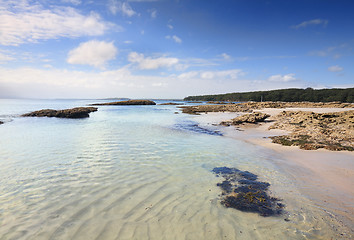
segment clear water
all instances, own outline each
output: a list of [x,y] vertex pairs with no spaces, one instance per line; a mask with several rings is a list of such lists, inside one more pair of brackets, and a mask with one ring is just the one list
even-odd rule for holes
[[[0,100],[0,120],[6,122],[0,128],[0,239],[328,239],[337,237],[336,224],[323,210],[317,208],[298,192],[294,184],[271,160],[278,157],[275,153],[250,144],[214,134],[194,126],[193,118],[184,114],[176,114],[176,106],[100,106],[98,111],[90,114],[90,118],[82,119],[23,118],[18,115],[45,108],[61,109],[86,105],[98,100]],[[259,175],[260,179],[271,183],[272,194],[282,199],[286,206],[286,211],[283,216],[265,218],[253,213],[247,213],[225,208],[220,203],[220,190],[215,184],[220,181],[210,170],[221,166],[236,167]]]

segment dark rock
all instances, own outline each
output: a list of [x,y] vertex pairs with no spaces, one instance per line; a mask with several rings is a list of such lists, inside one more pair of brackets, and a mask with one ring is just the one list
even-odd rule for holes
[[0,121],[0,124],[3,124],[5,122]]
[[269,196],[267,192],[270,185],[269,183],[257,181],[258,176],[254,174],[247,171],[242,171],[235,168],[219,167],[212,170],[217,176],[221,175],[225,180],[222,182],[217,184],[222,190],[223,199],[221,200],[221,204],[228,208],[234,208],[242,211],[249,212],[254,212],[258,213],[262,216],[269,216],[280,215],[282,212],[282,210],[285,206],[281,203],[279,199]]
[[104,105],[155,105],[157,104],[153,101],[149,100],[129,100],[125,101],[119,101],[115,102],[101,103],[89,104],[94,106],[97,105],[99,106]]
[[84,118],[89,117],[89,113],[97,111],[97,108],[93,107],[78,107],[76,108],[60,110],[46,109],[45,109],[21,115],[23,117],[48,117],[67,118]]
[[169,102],[171,103],[163,103],[158,105],[184,105],[184,103],[175,103]]

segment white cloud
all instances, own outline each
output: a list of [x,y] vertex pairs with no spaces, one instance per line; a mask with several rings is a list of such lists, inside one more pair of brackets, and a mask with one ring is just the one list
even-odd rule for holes
[[14,58],[5,54],[4,54],[0,52],[0,64],[3,63],[13,60],[14,60]]
[[148,70],[157,69],[163,67],[171,67],[179,63],[179,59],[175,58],[163,57],[154,58],[146,57],[142,54],[140,54],[136,52],[131,52],[128,56],[128,60],[129,62],[138,64],[139,69],[144,70]]
[[169,35],[164,38],[169,39],[171,39],[175,41],[177,43],[182,43],[182,39],[181,39],[177,36],[176,35],[170,36]]
[[321,25],[324,27],[326,27],[328,23],[328,20],[322,19],[312,19],[314,20],[305,21],[297,25],[293,25],[292,28],[298,29],[300,28],[304,28],[308,26]]
[[212,80],[229,79],[236,79],[246,74],[240,69],[230,69],[232,70],[216,71],[192,71],[183,73],[178,76],[179,79],[193,79],[197,78],[204,79]]
[[194,71],[183,73],[178,76],[174,74],[154,75],[139,75],[132,72],[128,65],[119,69],[107,71],[92,71],[88,72],[54,68],[46,69],[39,69],[27,67],[11,69],[0,67],[0,96],[12,96],[38,98],[95,98],[118,97],[143,98],[181,98],[191,95],[197,95],[234,92],[266,90],[295,87],[308,87],[310,84],[299,81],[287,82],[271,82],[263,80],[249,80],[241,78],[245,73],[238,69],[233,69],[222,71]]
[[38,40],[55,39],[62,37],[75,38],[82,36],[95,36],[104,34],[105,31],[114,26],[113,24],[102,21],[99,15],[93,12],[88,15],[83,15],[76,10],[70,7],[53,7],[50,9],[45,9],[40,5],[33,4],[29,5],[26,1],[19,1],[12,4],[4,4],[0,9],[0,44],[5,45],[11,45],[16,46],[28,42],[37,42]]
[[131,17],[137,14],[131,7],[128,2],[123,2],[115,0],[110,0],[109,3],[109,10],[110,10],[112,14],[117,14],[115,13],[119,12],[125,16]]
[[171,24],[167,24],[167,27],[172,30],[174,28]]
[[290,73],[290,74],[283,75],[277,74],[279,75],[273,75],[268,78],[268,81],[275,82],[289,82],[294,81],[296,80],[295,75],[294,73]]
[[74,49],[69,52],[67,62],[71,64],[80,64],[89,65],[97,67],[103,67],[106,62],[110,60],[114,59],[118,51],[118,49],[114,46],[113,42],[108,42],[92,40],[87,42],[81,43],[78,47]]
[[225,60],[230,60],[231,58],[231,56],[225,53],[223,53],[219,56],[221,57]]
[[81,0],[62,0],[62,2],[66,3],[70,3],[74,5],[80,5],[81,4]]
[[328,67],[328,70],[332,72],[338,72],[343,71],[343,67],[340,67],[339,65],[336,65]]

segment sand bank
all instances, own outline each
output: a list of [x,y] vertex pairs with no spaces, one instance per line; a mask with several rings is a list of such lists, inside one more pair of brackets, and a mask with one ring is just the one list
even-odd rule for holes
[[[350,229],[352,236],[354,232],[354,190],[353,186],[354,182],[354,152],[350,152],[346,151],[336,152],[323,149],[315,150],[302,150],[295,146],[284,146],[272,143],[268,136],[283,135],[289,133],[285,131],[277,129],[268,130],[269,126],[273,124],[272,122],[267,122],[257,125],[248,125],[237,127],[233,126],[227,127],[220,127],[224,133],[225,136],[249,142],[270,149],[279,154],[280,158],[274,160],[275,163],[296,182],[300,191],[310,199],[320,208],[328,212]],[[223,121],[239,116],[242,113],[234,113],[221,112],[198,115],[193,117],[202,125],[216,125]],[[319,113],[332,112],[338,112],[346,110],[354,110],[351,108],[346,109],[340,108],[295,108],[277,109],[267,108],[262,110],[256,110],[269,114],[273,116],[285,110],[298,111],[310,111]]]

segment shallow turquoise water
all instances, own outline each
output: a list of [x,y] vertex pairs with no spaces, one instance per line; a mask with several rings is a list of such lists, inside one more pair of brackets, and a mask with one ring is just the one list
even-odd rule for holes
[[[270,159],[279,157],[270,151],[244,142],[216,135],[211,135],[191,125],[196,124],[190,116],[183,114],[175,114],[176,106],[100,106],[98,111],[90,114],[90,118],[81,119],[31,118],[19,118],[20,114],[45,108],[61,109],[79,106],[84,106],[98,100],[0,100],[0,120],[6,121],[0,128],[0,239],[275,239],[325,239],[330,236],[336,236],[319,209],[299,193],[294,185]],[[220,189],[215,185],[219,180],[211,172],[212,168],[221,166],[236,167],[259,175],[262,180],[270,182],[273,194],[283,199],[287,207],[283,216],[265,218],[253,213],[247,213],[225,208],[220,204]],[[284,221],[285,217],[292,221]]]

